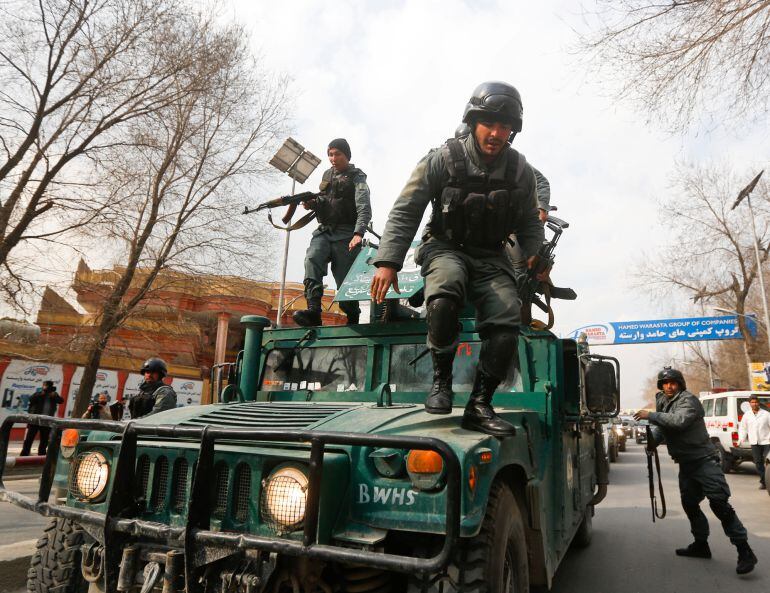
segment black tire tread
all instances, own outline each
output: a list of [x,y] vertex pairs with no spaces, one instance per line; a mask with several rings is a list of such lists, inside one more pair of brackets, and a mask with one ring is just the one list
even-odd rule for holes
[[494,518],[501,503],[502,492],[511,489],[503,482],[497,481],[492,484],[488,500],[486,512],[479,533],[472,538],[461,539],[456,548],[451,561],[447,569],[447,578],[435,578],[428,582],[414,578],[410,579],[408,593],[489,593],[486,571],[488,562],[488,555],[493,546],[496,526]]
[[27,593],[77,593],[83,589],[84,582],[80,570],[80,549],[85,537],[85,532],[70,520],[59,518],[55,518],[46,526],[43,534],[36,544],[36,550],[32,557],[27,575]]

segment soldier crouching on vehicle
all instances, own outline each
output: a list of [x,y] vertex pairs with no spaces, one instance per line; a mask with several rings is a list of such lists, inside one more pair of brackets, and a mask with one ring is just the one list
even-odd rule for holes
[[516,234],[527,256],[535,254],[544,240],[543,226],[538,217],[535,175],[524,157],[508,145],[522,127],[522,105],[519,93],[513,86],[500,82],[486,82],[477,87],[465,108],[463,120],[472,130],[466,137],[449,139],[441,148],[432,151],[420,161],[392,208],[374,264],[377,268],[371,287],[372,298],[380,304],[391,286],[398,292],[397,276],[428,203],[432,204],[432,215],[415,257],[424,278],[427,309],[428,343],[432,356],[434,373],[432,389],[425,402],[426,411],[433,414],[449,414],[453,408],[452,370],[459,332],[459,313],[467,298],[475,305],[482,346],[473,386],[462,422],[464,428],[498,436],[513,435],[513,427],[495,414],[491,404],[494,391],[507,374],[517,348],[521,303],[516,286],[515,271],[504,250],[504,245],[511,232]]
[[[329,142],[327,154],[333,167],[324,172],[320,188],[324,195],[305,203],[305,207],[315,211],[320,225],[314,232],[305,256],[305,277],[304,281],[307,309],[295,312],[292,317],[299,326],[322,325],[321,308],[323,293],[323,281],[329,262],[338,289],[359,253],[364,234],[372,216],[369,189],[364,172],[350,163],[351,151],[349,144],[343,137]],[[348,325],[359,323],[360,309],[357,301],[338,303],[346,315]]]
[[708,498],[711,509],[721,522],[725,533],[738,550],[737,574],[745,574],[752,571],[758,560],[747,542],[747,532],[729,501],[730,490],[718,460],[717,452],[708,435],[704,420],[704,410],[698,398],[686,390],[686,383],[681,372],[668,366],[658,374],[657,386],[661,391],[656,394],[656,411],[640,410],[634,416],[637,420],[648,419],[653,429],[653,436],[657,444],[665,441],[670,455],[679,466],[679,484],[682,506],[690,522],[694,542],[685,548],[676,549],[676,555],[711,559],[711,552],[708,544],[709,528],[708,521],[700,506],[704,498]]
[[138,418],[175,408],[177,401],[177,396],[173,388],[163,382],[163,378],[169,373],[166,363],[161,358],[150,358],[143,365],[139,372],[144,375],[144,381],[139,385],[140,393],[129,400],[129,409],[132,419]]

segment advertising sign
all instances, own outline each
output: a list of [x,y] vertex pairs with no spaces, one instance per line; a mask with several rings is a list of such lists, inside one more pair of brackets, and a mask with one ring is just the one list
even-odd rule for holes
[[770,391],[770,362],[751,362],[750,369],[752,382],[751,389],[753,391]]
[[[97,373],[95,384],[89,400],[101,393],[106,391],[109,402],[113,402],[117,399],[118,381],[118,372],[114,370],[109,370],[99,369]],[[66,405],[65,417],[69,417],[74,407],[75,398],[77,394],[84,371],[84,367],[77,367],[72,377],[69,394]]]
[[[343,283],[339,288],[334,300],[338,302],[345,301],[370,300],[370,286],[375,270],[371,263],[377,253],[377,248],[370,245],[363,248],[352,265]],[[414,254],[419,242],[415,241],[411,246],[407,253],[402,269],[398,273],[398,280],[400,295],[391,288],[385,298],[394,299],[408,298],[423,287],[423,279],[420,273],[420,266],[414,262]]]
[[195,380],[180,378],[173,378],[171,385],[177,394],[177,406],[199,405],[201,401],[203,382]]
[[[687,318],[633,321],[596,323],[580,327],[569,333],[567,337],[575,339],[583,332],[587,335],[589,345],[627,344],[735,339],[742,339],[738,326],[737,315]],[[746,320],[750,333],[755,336],[757,329],[756,320],[749,316]]]
[[0,387],[1,407],[22,411],[27,411],[29,398],[37,389],[42,389],[43,381],[51,380],[60,394],[63,377],[63,370],[61,365],[42,362],[33,362],[26,360],[11,360],[3,375]]

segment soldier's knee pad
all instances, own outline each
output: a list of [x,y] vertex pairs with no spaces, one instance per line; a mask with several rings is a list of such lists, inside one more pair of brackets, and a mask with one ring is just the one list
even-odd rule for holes
[[480,362],[485,372],[500,380],[506,377],[510,365],[516,354],[518,339],[518,331],[511,329],[502,329],[500,330],[487,330],[481,335],[482,339],[482,344],[480,356]]
[[458,306],[455,300],[445,297],[437,297],[430,300],[427,306],[427,321],[430,340],[436,347],[444,347],[449,346],[455,342],[459,333],[459,321]]

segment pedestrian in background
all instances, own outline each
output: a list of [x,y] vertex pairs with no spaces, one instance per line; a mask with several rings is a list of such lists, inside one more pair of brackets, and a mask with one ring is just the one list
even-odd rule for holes
[[712,555],[708,542],[709,530],[708,521],[699,504],[707,497],[711,509],[720,521],[724,531],[738,551],[737,574],[751,573],[758,560],[748,543],[746,530],[729,501],[730,489],[719,463],[716,449],[709,437],[704,420],[704,410],[698,398],[687,390],[685,379],[679,370],[666,366],[658,375],[657,386],[660,391],[656,395],[656,411],[640,410],[633,416],[637,420],[647,419],[653,430],[653,446],[665,442],[672,458],[679,466],[679,484],[682,506],[690,522],[694,541],[685,548],[676,549],[676,554],[680,556],[710,559]]
[[766,489],[764,461],[770,449],[770,412],[760,406],[760,401],[757,395],[752,394],[749,399],[750,410],[743,414],[739,427],[739,445],[747,441],[751,446],[753,460],[759,474],[760,482],[760,489]]
[[[52,381],[47,380],[43,382],[43,388],[31,396],[29,401],[28,414],[34,414],[52,416],[56,415],[58,405],[64,403],[64,399],[59,395]],[[31,449],[35,436],[39,433],[38,455],[45,455],[49,439],[50,431],[49,427],[30,424],[28,426],[20,456],[27,456],[31,454]]]

